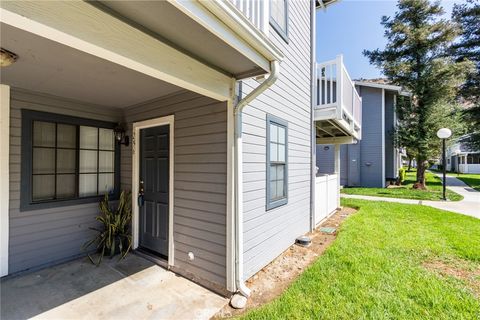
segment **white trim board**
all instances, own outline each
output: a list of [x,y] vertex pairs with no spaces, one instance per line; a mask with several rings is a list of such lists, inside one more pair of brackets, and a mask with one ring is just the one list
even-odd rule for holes
[[133,123],[132,137],[132,212],[132,223],[133,245],[133,250],[139,247],[139,209],[137,200],[137,196],[139,191],[139,177],[140,161],[139,157],[140,151],[140,130],[142,129],[166,125],[170,125],[169,131],[169,138],[170,142],[169,149],[169,224],[168,228],[169,232],[168,265],[169,267],[174,265],[174,248],[173,225],[174,197],[174,115],[161,117]]
[[10,132],[10,87],[2,84],[0,86],[0,151],[1,149],[0,158],[0,240],[0,276],[4,276],[8,274],[9,246],[9,154]]

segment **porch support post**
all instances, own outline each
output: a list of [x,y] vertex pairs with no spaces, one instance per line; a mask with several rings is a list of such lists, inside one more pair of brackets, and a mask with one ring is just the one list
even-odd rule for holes
[[335,160],[334,163],[334,171],[337,176],[337,208],[340,208],[340,146],[342,145],[338,144],[335,144],[334,147]]
[[8,262],[9,254],[8,250],[9,242],[9,166],[10,122],[10,87],[2,84],[0,87],[0,151],[1,149],[0,158],[0,236],[0,243],[1,247],[0,256],[0,276],[4,276],[8,274]]

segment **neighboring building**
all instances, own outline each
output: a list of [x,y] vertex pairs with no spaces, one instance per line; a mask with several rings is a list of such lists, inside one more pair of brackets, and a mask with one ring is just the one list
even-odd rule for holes
[[[401,151],[394,146],[393,136],[396,120],[395,108],[397,96],[402,93],[401,87],[387,84],[381,82],[355,81],[355,85],[362,100],[362,140],[350,145],[342,145],[340,149],[340,165],[341,185],[346,186],[379,187],[385,187],[388,183],[398,178],[398,170],[401,166]],[[317,164],[319,172],[327,174],[334,172],[334,146],[321,144],[317,146]]]
[[447,163],[446,167],[447,171],[450,171],[460,173],[480,173],[480,151],[475,151],[468,148],[465,143],[460,142],[465,136],[457,139],[452,145],[448,147],[447,152]]
[[[337,67],[344,86],[328,104],[313,102],[312,84],[317,84],[314,45],[315,8],[334,1],[156,1],[140,3],[133,1],[0,2],[2,63],[1,82],[0,168],[1,176],[1,276],[52,265],[83,255],[82,244],[91,237],[100,198],[107,191],[113,199],[123,190],[132,190],[133,228],[133,249],[155,257],[162,265],[211,289],[224,294],[239,292],[248,295],[244,282],[294,243],[295,238],[313,229],[317,223],[338,207],[338,178],[330,186],[329,199],[315,198],[315,185],[328,188],[315,178],[315,143],[348,143],[360,139],[361,101],[340,59],[329,65]],[[344,99],[348,94],[357,98]]]

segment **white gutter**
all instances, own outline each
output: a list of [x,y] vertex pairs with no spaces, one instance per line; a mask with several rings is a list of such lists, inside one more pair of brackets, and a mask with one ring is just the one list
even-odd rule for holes
[[235,151],[234,155],[235,169],[235,175],[234,179],[236,187],[235,190],[235,231],[236,235],[235,240],[235,279],[237,291],[246,298],[250,297],[251,291],[245,284],[243,278],[243,170],[242,165],[243,161],[242,150],[242,114],[243,110],[248,104],[272,85],[277,80],[279,73],[279,62],[275,60],[270,63],[270,67],[271,71],[269,77],[251,92],[237,103],[234,110],[235,126]]

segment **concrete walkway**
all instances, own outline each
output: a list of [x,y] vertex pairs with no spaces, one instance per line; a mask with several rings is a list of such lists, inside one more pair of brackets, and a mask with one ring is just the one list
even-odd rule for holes
[[[454,177],[447,176],[447,188],[463,196],[465,198],[461,201],[432,201],[408,199],[394,198],[371,196],[355,195],[341,194],[341,197],[377,201],[394,202],[399,203],[424,205],[475,217],[480,219],[480,193],[467,185],[462,181]],[[441,174],[436,174],[441,178],[442,178]]]
[[228,300],[186,279],[164,269],[134,254],[130,254],[122,261],[105,259],[99,267],[94,266],[86,259],[80,259],[36,272],[1,280],[1,318],[6,320],[35,318],[36,319],[162,319],[208,319],[222,309]]

